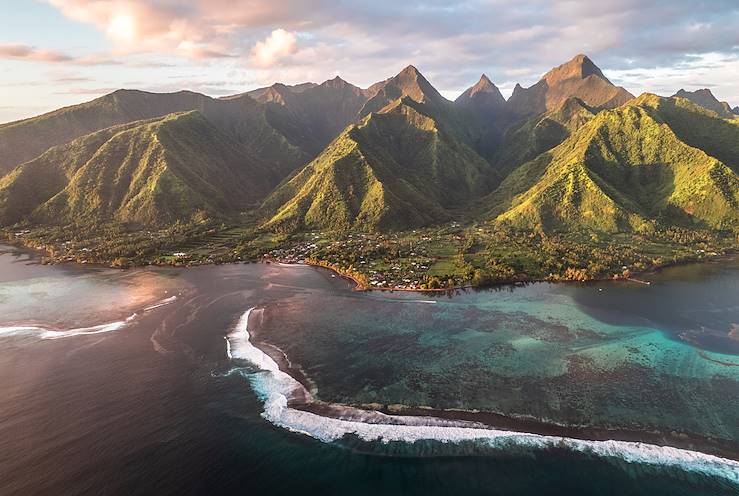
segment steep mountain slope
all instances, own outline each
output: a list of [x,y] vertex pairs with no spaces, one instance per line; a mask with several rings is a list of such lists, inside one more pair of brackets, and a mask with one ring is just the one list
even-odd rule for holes
[[277,160],[276,167],[290,171],[300,163],[307,161],[307,154],[290,145],[280,133],[270,127],[264,117],[264,110],[246,95],[224,101],[216,100],[201,94],[185,91],[167,94],[151,93],[134,90],[119,90],[86,103],[65,108],[36,117],[6,124],[0,125],[0,177],[14,167],[37,156],[52,147],[105,128],[134,121],[159,117],[172,113],[193,110],[199,110],[215,123],[228,129],[235,138],[248,141]]
[[669,125],[671,130],[685,143],[693,147],[698,148],[721,161],[739,174],[739,141],[737,131],[739,127],[739,120],[729,120],[717,118],[715,114],[685,99],[679,98],[648,98],[644,97],[641,105],[649,106]]
[[506,102],[499,90],[484,73],[478,82],[474,85],[466,90],[455,100],[455,104],[462,106],[472,107],[477,111],[483,112],[487,114],[492,114],[503,109]]
[[[496,219],[523,227],[550,230],[587,228],[612,232],[646,229],[655,220],[658,224],[731,229],[739,225],[739,178],[735,171],[716,158],[683,142],[669,124],[670,118],[664,111],[665,99],[644,94],[632,103],[611,111],[601,112],[561,144],[520,167],[506,178],[490,199]],[[707,114],[692,105],[688,110],[700,120]],[[739,140],[739,127],[734,127],[735,140]]]
[[506,175],[517,167],[535,158],[542,153],[557,146],[594,117],[596,111],[578,98],[572,97],[567,100],[557,109],[512,126],[506,132],[497,153],[493,159],[495,167],[502,175]]
[[485,159],[490,159],[497,150],[508,120],[506,114],[506,102],[499,90],[484,73],[478,82],[460,95],[454,102],[456,108],[460,111],[466,113],[464,120],[473,121],[475,125],[470,128],[472,139],[472,145]]
[[195,93],[184,91],[167,94],[156,94],[133,90],[120,90],[83,104],[67,107],[36,117],[0,125],[0,176],[17,165],[35,157],[51,147],[104,128],[128,122],[162,116],[171,113],[200,108],[208,97]]
[[405,96],[379,113],[372,113],[359,124],[349,127],[320,155],[300,172],[281,185],[265,202],[262,209],[270,215],[264,226],[275,230],[318,229],[345,230],[401,229],[441,222],[450,218],[450,210],[465,205],[475,197],[487,191],[494,175],[489,164],[434,119],[427,105]]
[[279,174],[267,163],[250,153],[247,147],[228,137],[198,112],[192,111],[106,129],[53,148],[34,160],[21,165],[0,181],[0,224],[7,225],[25,219],[41,224],[78,224],[94,226],[104,222],[131,222],[153,226],[163,226],[198,215],[226,216],[234,214],[261,200],[279,180]]
[[519,84],[515,87],[513,93],[507,103],[507,109],[514,117],[525,118],[541,114],[547,111],[555,109],[562,105],[565,100],[571,97],[577,97],[591,107],[602,108],[614,108],[634,98],[625,88],[615,86],[604,76],[602,72],[587,56],[580,54],[568,62],[553,69],[544,75],[541,80],[529,88],[522,88]]
[[702,107],[712,111],[724,118],[734,118],[735,115],[728,103],[719,101],[708,88],[691,91],[680,89],[673,97],[685,98]]
[[[474,87],[469,90],[470,99],[464,98],[458,103],[453,103],[442,96],[413,65],[407,67],[394,77],[372,86],[377,89],[377,93],[366,102],[359,113],[363,117],[396,104],[398,100],[405,97],[422,104],[426,114],[432,116],[436,123],[448,133],[455,135],[457,139],[465,143],[486,159],[490,158],[496,149],[502,132],[503,119],[499,118],[499,109],[493,108],[490,101],[496,101],[497,88],[485,77]],[[484,104],[478,107],[477,103]]]
[[311,156],[316,155],[349,124],[356,121],[359,111],[367,99],[365,91],[337,77],[318,85],[314,85],[297,92],[293,88],[282,85],[275,85],[260,93],[257,100],[265,106],[268,122],[285,136],[296,146],[304,150]]
[[251,156],[259,156],[260,160],[270,165],[271,173],[281,180],[308,161],[310,156],[308,152],[291,144],[285,136],[268,123],[267,108],[247,96],[233,98],[226,102],[219,100],[209,99],[197,110],[205,117],[220,131],[233,140],[246,147],[246,152]]
[[378,112],[388,105],[403,97],[407,96],[420,103],[424,103],[429,107],[450,107],[451,103],[442,96],[414,66],[409,65],[394,77],[375,85],[376,93],[368,99],[359,112],[359,117],[364,117],[373,112]]

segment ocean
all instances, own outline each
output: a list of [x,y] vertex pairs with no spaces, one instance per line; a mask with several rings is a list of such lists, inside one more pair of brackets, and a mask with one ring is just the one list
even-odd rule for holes
[[739,304],[739,262],[732,260],[677,267],[647,277],[651,285],[612,282],[578,285],[533,284],[441,295],[354,292],[348,282],[321,269],[260,264],[238,264],[187,269],[153,268],[122,270],[66,265],[43,267],[33,253],[9,247],[0,249],[0,495],[55,494],[581,494],[737,494],[739,490]]

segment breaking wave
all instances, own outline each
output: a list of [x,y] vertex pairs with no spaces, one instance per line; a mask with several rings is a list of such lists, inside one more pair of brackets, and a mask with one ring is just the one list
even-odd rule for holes
[[[32,335],[40,339],[45,340],[61,339],[66,338],[85,335],[91,335],[107,333],[117,331],[125,327],[137,318],[138,313],[134,313],[123,320],[86,327],[77,328],[66,330],[56,330],[48,329],[43,327],[18,325],[4,327],[0,325],[0,335]],[[155,304],[146,307],[142,310],[146,312],[174,302],[177,298],[177,295],[164,299]]]
[[331,417],[292,408],[287,404],[292,397],[310,398],[309,394],[298,381],[280,369],[275,361],[249,341],[248,323],[253,307],[242,315],[233,331],[226,337],[228,358],[243,360],[260,370],[249,376],[251,384],[264,405],[263,417],[273,424],[294,432],[304,434],[327,443],[337,441],[348,435],[354,435],[366,442],[379,441],[385,443],[396,441],[410,443],[421,441],[437,441],[445,443],[474,442],[482,446],[500,450],[516,448],[534,449],[565,448],[575,452],[639,464],[672,467],[711,477],[719,477],[739,485],[739,462],[695,451],[645,443],[610,440],[595,441],[494,429],[472,422],[447,420],[438,418],[390,415],[353,408],[342,407],[342,418]]
[[177,296],[175,295],[170,297],[169,297],[162,300],[155,304],[148,306],[144,308],[144,311],[147,311],[155,309],[172,303],[177,300]]
[[88,327],[78,328],[67,330],[50,330],[42,327],[30,326],[22,326],[0,327],[0,334],[12,335],[17,334],[33,334],[42,339],[59,339],[83,335],[90,335],[106,333],[116,331],[124,327],[130,322],[134,320],[137,314],[134,313],[124,320]]

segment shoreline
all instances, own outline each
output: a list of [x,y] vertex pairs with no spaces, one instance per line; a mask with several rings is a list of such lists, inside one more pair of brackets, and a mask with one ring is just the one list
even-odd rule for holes
[[456,409],[446,409],[401,405],[360,405],[329,403],[313,398],[311,392],[313,381],[301,370],[294,368],[284,351],[275,345],[261,338],[259,332],[259,325],[249,324],[250,339],[253,346],[269,357],[276,363],[279,370],[288,375],[303,387],[302,395],[288,399],[287,406],[298,410],[336,419],[347,419],[346,410],[353,410],[399,417],[423,417],[429,420],[472,423],[488,429],[499,429],[519,433],[524,433],[589,441],[619,441],[651,444],[701,452],[739,462],[739,443],[702,437],[680,432],[640,431],[617,428],[562,425],[533,418],[523,418],[499,413]]
[[157,263],[149,262],[121,267],[113,266],[111,262],[94,262],[80,263],[76,261],[46,261],[50,252],[46,249],[40,249],[29,245],[20,240],[5,240],[0,243],[9,246],[32,252],[43,260],[39,262],[45,265],[73,265],[79,267],[94,267],[124,270],[146,267],[169,267],[177,269],[189,269],[198,267],[216,265],[261,263],[285,266],[306,266],[325,269],[337,276],[354,284],[353,291],[369,292],[373,291],[388,292],[404,292],[434,294],[442,294],[471,289],[479,290],[512,285],[536,283],[570,284],[575,283],[586,284],[610,281],[621,281],[650,286],[651,281],[639,280],[640,277],[658,273],[662,270],[685,265],[710,263],[717,261],[733,259],[739,254],[739,250],[729,250],[717,256],[697,260],[693,259],[678,260],[658,265],[651,266],[639,271],[631,273],[627,276],[591,278],[584,280],[553,279],[545,278],[518,278],[496,281],[483,285],[465,284],[451,287],[441,288],[377,287],[368,286],[352,275],[339,270],[328,263],[318,263],[306,261],[296,263],[284,262],[276,259],[268,258],[222,262],[218,261],[179,265],[168,263]]
[[731,251],[709,259],[697,260],[681,260],[647,268],[641,271],[632,274],[628,277],[595,278],[584,280],[557,280],[537,278],[503,280],[480,286],[469,284],[445,288],[432,288],[428,289],[389,287],[368,287],[351,275],[338,270],[332,266],[309,262],[299,263],[290,263],[270,260],[265,262],[255,262],[259,263],[272,263],[287,267],[296,266],[308,266],[321,269],[325,269],[339,277],[355,284],[352,291],[367,292],[378,291],[393,292],[431,293],[431,294],[452,292],[471,289],[476,290],[483,290],[503,286],[539,283],[564,284],[587,284],[612,281],[618,281],[651,286],[651,281],[640,280],[639,277],[657,274],[663,270],[686,265],[697,264],[703,264],[726,260],[733,260],[737,255],[738,251]]

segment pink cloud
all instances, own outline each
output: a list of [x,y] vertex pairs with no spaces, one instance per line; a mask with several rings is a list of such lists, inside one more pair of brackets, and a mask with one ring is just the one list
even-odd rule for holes
[[186,6],[181,3],[169,1],[121,0],[106,1],[92,0],[47,0],[71,20],[93,25],[115,44],[117,51],[123,53],[146,52],[154,52],[176,54],[187,58],[198,59],[227,57],[231,55],[222,36],[230,30],[224,24],[226,16],[222,19],[206,19],[204,13],[212,8],[205,2],[199,2]]
[[113,65],[119,65],[124,63],[123,60],[100,54],[77,57],[59,51],[39,49],[31,46],[19,44],[0,44],[0,59],[11,59],[50,63],[63,63],[82,66]]
[[30,46],[18,44],[0,44],[0,58],[13,59],[21,59],[38,61],[43,62],[66,62],[71,60],[71,57],[61,52],[49,50],[41,50]]
[[[189,2],[177,2],[173,0],[46,0],[68,18],[75,21],[92,25],[109,39],[120,53],[151,52],[172,54],[191,59],[206,59],[228,57],[255,52],[252,59],[261,65],[271,64],[273,56],[279,58],[280,49],[272,50],[275,40],[264,39],[265,34],[282,29],[290,33],[336,23],[337,12],[343,8],[325,0],[193,0]],[[293,50],[293,43],[287,38],[285,47]]]
[[297,40],[297,36],[295,33],[286,31],[283,29],[275,29],[268,37],[261,41],[257,42],[251,54],[253,62],[256,66],[265,68],[270,67],[276,64],[281,60],[297,52],[298,51]]

